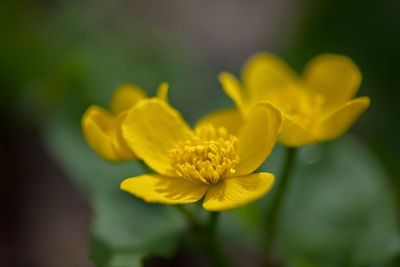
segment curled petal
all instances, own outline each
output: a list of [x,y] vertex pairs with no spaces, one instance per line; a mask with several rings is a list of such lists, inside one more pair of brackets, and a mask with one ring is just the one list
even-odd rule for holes
[[308,129],[300,125],[291,119],[287,117],[285,117],[282,130],[279,137],[279,142],[289,147],[296,147],[303,146],[303,145],[315,143],[317,139],[316,135]]
[[280,111],[275,108],[272,104],[265,102],[257,105],[252,111],[238,134],[239,141],[238,146],[239,163],[237,166],[235,175],[240,176],[249,174],[253,172],[264,162],[271,152],[276,143],[277,139],[282,127],[283,118]]
[[350,101],[322,120],[318,129],[318,137],[321,141],[334,139],[346,132],[360,115],[363,112],[369,107],[370,101],[368,97],[359,97]]
[[116,121],[114,127],[114,131],[111,136],[114,146],[118,152],[119,157],[123,160],[137,159],[137,155],[131,150],[125,141],[123,137],[122,130],[122,124],[127,114],[127,112],[123,112],[116,116]]
[[97,106],[91,106],[85,113],[82,119],[82,126],[84,137],[92,149],[101,157],[107,160],[117,161],[124,160],[134,159],[135,157],[134,153],[130,150],[119,136],[120,126],[120,118],[117,118],[102,108]]

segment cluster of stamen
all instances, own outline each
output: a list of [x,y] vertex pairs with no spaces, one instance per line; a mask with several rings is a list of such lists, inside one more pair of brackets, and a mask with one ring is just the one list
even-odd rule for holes
[[173,166],[178,176],[194,181],[200,181],[209,184],[215,184],[225,177],[235,173],[235,168],[239,161],[239,157],[237,151],[238,143],[238,139],[234,136],[228,133],[226,129],[222,127],[216,128],[211,125],[195,128],[195,131],[184,140],[178,142],[174,149],[170,149],[170,155]]

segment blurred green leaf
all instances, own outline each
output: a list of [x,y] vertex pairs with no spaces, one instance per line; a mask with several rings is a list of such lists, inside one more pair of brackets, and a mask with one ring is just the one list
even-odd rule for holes
[[281,234],[287,257],[295,262],[309,260],[320,266],[367,266],[384,263],[400,252],[400,240],[398,231],[393,188],[388,184],[389,180],[380,163],[369,149],[359,141],[352,137],[347,136],[337,141],[322,145],[321,160],[310,164],[300,158],[300,163],[291,185],[285,204],[281,221]]
[[142,262],[142,258],[145,256],[143,254],[127,253],[118,253],[114,254],[110,262],[109,263],[106,267],[139,267],[143,266]]
[[[46,53],[46,76],[35,81],[28,91],[21,98],[22,106],[36,105],[33,109],[45,114],[47,119],[44,130],[44,139],[52,155],[64,170],[87,194],[94,213],[91,230],[93,244],[92,259],[100,266],[137,266],[147,255],[168,256],[174,252],[178,236],[183,228],[183,221],[173,208],[159,205],[150,205],[119,190],[119,183],[125,178],[134,176],[144,172],[139,164],[134,162],[115,164],[101,160],[89,149],[80,132],[80,118],[85,108],[92,104],[98,104],[106,107],[116,86],[122,83],[132,82],[144,87],[152,96],[159,82],[166,81],[171,82],[171,102],[179,92],[183,96],[190,78],[196,68],[189,58],[184,46],[180,43],[156,32],[142,32],[128,14],[121,13],[122,18],[129,27],[123,26],[103,14],[109,9],[93,9],[92,4],[82,4],[75,2],[62,5],[59,12],[49,13],[47,19],[52,22],[45,25],[41,32],[48,36],[50,49]],[[109,24],[103,27],[105,17]],[[48,113],[49,107],[57,112]]]
[[[390,266],[390,260],[400,253],[400,240],[394,195],[396,188],[392,188],[382,165],[369,148],[352,136],[346,136],[334,142],[301,148],[297,161],[297,168],[291,182],[282,212],[280,228],[281,246],[289,266],[311,266],[326,267],[349,266]],[[221,228],[221,235],[227,246],[234,247],[233,251],[245,248],[247,252],[258,251],[261,244],[265,227],[265,212],[274,196],[274,190],[261,200],[246,206],[223,214]],[[273,153],[261,169],[275,174],[279,183],[279,171],[282,164],[284,150],[281,146],[277,146]]]
[[104,242],[98,238],[94,235],[92,235],[90,239],[90,251],[89,258],[98,266],[105,266],[110,260],[112,256],[112,251],[110,247]]
[[125,178],[134,176],[142,172],[140,165],[134,162],[119,164],[113,164],[99,159],[88,147],[80,133],[76,129],[65,123],[65,121],[56,119],[45,129],[44,136],[50,151],[63,169],[72,178],[89,194],[89,200],[94,213],[92,224],[92,240],[97,241],[91,246],[94,250],[92,256],[99,265],[132,267],[123,263],[125,259],[131,258],[140,261],[144,256],[154,255],[167,257],[174,252],[179,235],[185,226],[181,217],[172,207],[146,204],[141,200],[135,198],[119,189],[120,182]]
[[104,242],[93,234],[90,240],[90,254],[89,258],[95,263],[97,267],[136,267],[142,266],[142,260],[146,254],[142,253],[129,252],[125,251],[123,252],[119,251],[115,252]]

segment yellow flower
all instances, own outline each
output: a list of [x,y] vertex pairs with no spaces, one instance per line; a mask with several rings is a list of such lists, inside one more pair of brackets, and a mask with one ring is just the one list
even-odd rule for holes
[[226,120],[233,124],[237,124],[246,119],[256,104],[263,101],[268,101],[280,109],[284,116],[284,125],[279,138],[280,142],[288,146],[294,147],[337,138],[346,131],[369,105],[370,101],[368,97],[361,97],[352,99],[356,94],[361,82],[361,73],[352,60],[342,55],[323,54],[312,59],[305,69],[303,77],[299,77],[288,65],[276,56],[266,53],[258,53],[249,59],[242,71],[242,84],[231,74],[224,72],[220,74],[219,78],[225,92],[235,103],[239,111],[232,109],[220,111],[211,114],[203,120]]
[[[148,97],[147,96],[144,90],[137,86],[132,84],[126,84],[119,87],[114,94],[111,103],[111,111],[108,111],[96,105],[89,107],[83,116],[82,121],[82,127],[84,136],[87,142],[90,146],[98,155],[107,160],[118,161],[136,159],[137,157],[133,151],[128,147],[122,137],[121,128],[121,124],[126,115],[128,110],[134,106],[140,101]],[[168,84],[164,83],[161,83],[157,92],[157,97],[167,102]]]
[[126,179],[121,184],[121,189],[130,193],[148,202],[171,204],[193,203],[205,196],[203,206],[206,210],[217,211],[237,207],[259,198],[269,191],[274,181],[274,176],[269,173],[253,173],[265,160],[271,152],[275,144],[282,125],[282,118],[280,112],[270,104],[262,103],[254,108],[241,128],[236,135],[231,134],[225,127],[199,123],[193,131],[177,111],[168,104],[157,99],[150,99],[142,101],[128,112],[122,126],[123,135],[129,147],[150,167],[157,172]]

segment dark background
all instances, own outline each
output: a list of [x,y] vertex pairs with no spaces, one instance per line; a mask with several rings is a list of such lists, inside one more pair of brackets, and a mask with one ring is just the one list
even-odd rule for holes
[[[104,1],[55,1],[3,0],[0,5],[0,203],[0,266],[92,266],[87,258],[89,227],[97,202],[90,197],[102,180],[95,180],[96,168],[107,169],[104,175],[114,176],[118,170],[125,175],[133,175],[127,170],[138,166],[108,166],[94,155],[85,144],[80,132],[80,118],[86,107],[95,103],[106,107],[114,89],[121,83],[132,82],[141,85],[152,95],[159,82],[169,81],[171,102],[192,122],[215,108],[232,105],[221,89],[216,77],[219,71],[227,70],[238,74],[247,57],[255,52],[265,50],[278,54],[300,72],[307,61],[317,54],[325,52],[342,53],[351,57],[359,66],[363,74],[363,82],[359,94],[372,97],[372,105],[351,130],[352,134],[336,145],[340,151],[337,164],[343,166],[342,161],[361,174],[371,175],[370,181],[378,182],[381,187],[371,184],[364,184],[362,177],[344,186],[358,191],[349,191],[347,206],[356,205],[344,213],[329,214],[339,222],[339,230],[349,226],[351,235],[366,225],[374,225],[377,217],[376,228],[393,229],[386,233],[374,232],[376,243],[390,246],[376,258],[363,261],[352,252],[356,245],[338,242],[335,247],[343,259],[325,252],[331,250],[332,239],[323,239],[309,247],[299,241],[304,234],[310,240],[317,230],[299,226],[299,235],[294,237],[286,251],[291,255],[301,255],[291,260],[292,266],[395,266],[399,251],[400,171],[400,122],[400,87],[398,83],[400,66],[400,2],[395,0],[381,1],[333,0],[209,1]],[[310,150],[312,155],[336,149],[329,146]],[[389,209],[387,214],[368,217],[375,212]],[[335,159],[328,158],[326,165],[335,166]],[[311,182],[317,188],[331,185]],[[362,152],[352,155],[348,147]],[[310,204],[308,211],[313,211],[318,204]],[[296,217],[288,217],[287,224],[293,223]],[[327,248],[315,253],[314,246]],[[320,200],[316,197],[308,201],[316,203]],[[321,233],[324,237],[326,232],[321,228]],[[309,216],[306,212],[298,216]]]

